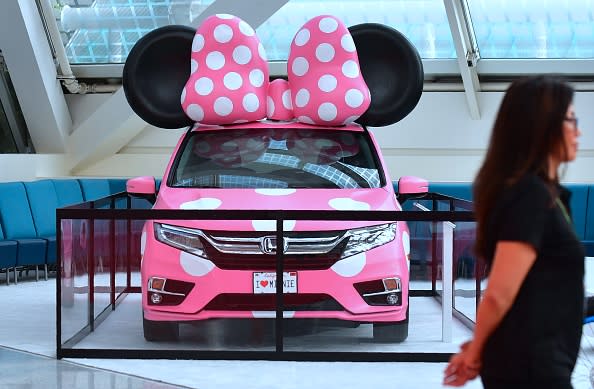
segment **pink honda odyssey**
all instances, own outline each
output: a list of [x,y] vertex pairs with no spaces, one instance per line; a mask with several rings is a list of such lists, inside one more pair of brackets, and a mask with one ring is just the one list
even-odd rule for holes
[[[174,149],[157,193],[154,177],[139,177],[128,181],[128,193],[157,194],[154,210],[236,210],[401,211],[400,206],[379,147],[367,126],[381,127],[401,120],[416,106],[422,90],[423,76],[421,61],[414,47],[398,32],[386,26],[368,24],[345,28],[337,18],[326,15],[312,19],[295,35],[288,61],[288,80],[270,81],[261,46],[246,23],[230,15],[218,15],[208,18],[197,31],[181,26],[166,26],[142,38],[129,55],[124,72],[124,86],[130,106],[146,121],[160,128],[189,127]],[[278,249],[283,251],[283,317],[287,319],[335,319],[357,323],[372,323],[375,339],[402,342],[408,337],[410,239],[406,222],[393,220],[384,222],[365,221],[364,212],[359,220],[284,220],[282,244],[276,240],[276,220],[150,220],[143,226],[141,271],[144,335],[147,340],[171,340],[179,337],[179,323],[222,318],[276,318],[276,265]],[[427,192],[426,182],[410,177],[400,180],[400,192]],[[312,71],[334,61],[338,65],[315,76]],[[183,49],[192,53],[167,62]],[[257,111],[263,101],[268,101],[262,112]],[[233,41],[240,35],[243,43]]]

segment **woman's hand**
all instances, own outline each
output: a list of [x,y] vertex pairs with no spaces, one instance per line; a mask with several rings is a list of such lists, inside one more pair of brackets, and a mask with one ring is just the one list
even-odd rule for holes
[[449,386],[462,386],[466,384],[466,382],[471,380],[477,377],[480,369],[480,359],[473,353],[470,342],[466,342],[461,347],[461,351],[458,353],[452,356],[446,369],[443,384]]

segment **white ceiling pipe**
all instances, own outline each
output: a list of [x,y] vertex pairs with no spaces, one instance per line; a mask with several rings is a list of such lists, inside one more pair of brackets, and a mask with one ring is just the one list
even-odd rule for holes
[[120,86],[110,85],[91,85],[84,83],[78,81],[73,73],[69,62],[67,56],[56,21],[54,17],[52,5],[49,0],[38,0],[38,3],[41,7],[42,14],[41,16],[44,20],[51,45],[53,49],[58,68],[58,78],[70,93],[76,94],[97,93],[108,93],[117,90]]
[[37,3],[41,6],[42,15],[41,16],[44,20],[58,66],[58,77],[66,88],[72,93],[79,93],[82,88],[72,72],[64,47],[56,21],[53,16],[53,8],[49,0],[41,0]]

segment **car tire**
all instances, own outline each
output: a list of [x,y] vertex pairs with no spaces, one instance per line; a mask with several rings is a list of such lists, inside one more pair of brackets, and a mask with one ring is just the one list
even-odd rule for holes
[[179,325],[177,322],[159,321],[152,321],[148,320],[143,317],[143,326],[144,336],[147,341],[174,341],[178,340],[179,336]]
[[389,342],[400,343],[406,340],[408,336],[409,320],[409,310],[407,307],[406,317],[403,321],[395,322],[385,322],[373,323],[373,340],[381,342]]

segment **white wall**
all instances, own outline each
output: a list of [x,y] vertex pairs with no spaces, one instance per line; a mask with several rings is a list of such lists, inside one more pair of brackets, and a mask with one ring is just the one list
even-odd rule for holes
[[[404,175],[417,175],[433,181],[471,181],[482,161],[492,124],[503,92],[479,92],[481,118],[475,121],[469,117],[464,92],[425,92],[415,110],[401,122],[384,128],[376,128],[372,130],[381,146],[392,180]],[[116,153],[76,173],[77,176],[98,176],[125,177],[141,175],[162,176],[170,154],[184,130],[163,130],[148,126]],[[71,174],[68,170],[69,156],[58,154],[48,155],[38,154],[34,155],[0,155],[0,181],[8,181],[17,179],[28,180],[45,177],[66,176]],[[577,161],[569,165],[564,180],[570,182],[594,182],[594,129],[594,116],[589,108],[594,106],[594,92],[577,92],[575,100],[576,113],[580,120],[582,134]],[[92,103],[97,96],[81,96],[68,99],[73,118],[93,111]],[[97,131],[101,131],[101,123],[97,123]]]

